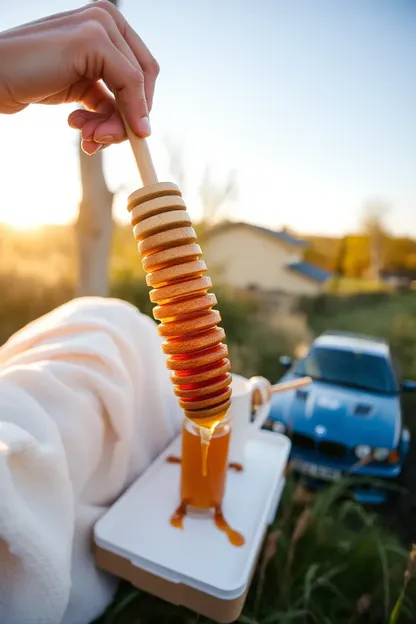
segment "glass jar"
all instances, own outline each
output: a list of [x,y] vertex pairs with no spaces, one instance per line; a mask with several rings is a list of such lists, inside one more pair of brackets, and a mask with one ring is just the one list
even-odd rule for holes
[[208,450],[206,475],[203,474],[203,461],[199,426],[187,419],[183,423],[182,433],[181,488],[181,502],[186,505],[188,515],[203,516],[212,515],[221,508],[225,490],[228,465],[228,457],[231,429],[229,418],[225,417],[217,426],[212,435]]

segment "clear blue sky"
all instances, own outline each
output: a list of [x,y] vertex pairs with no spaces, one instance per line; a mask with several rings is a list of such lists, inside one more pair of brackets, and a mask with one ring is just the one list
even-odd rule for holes
[[[232,217],[275,227],[287,225],[297,230],[335,234],[357,228],[364,203],[378,197],[393,206],[387,222],[398,233],[416,233],[416,2],[408,0],[121,0],[120,9],[144,39],[161,65],[152,120],[153,134],[150,145],[162,178],[170,179],[163,142],[166,134],[182,144],[188,173],[185,195],[193,215],[198,216],[198,204],[195,191],[205,164],[212,162],[219,177],[236,168],[239,182],[239,200],[230,208]],[[46,221],[73,217],[80,194],[74,132],[66,128],[67,107],[52,112],[38,109],[10,118],[0,118],[3,154],[8,148],[6,195],[10,202],[23,175],[33,187],[34,201]],[[38,17],[85,4],[74,0],[19,0],[0,15],[0,30]],[[106,156],[106,170],[111,188],[127,185],[128,192],[138,185],[128,145],[111,149]],[[62,148],[59,155],[51,153],[47,137],[52,135],[62,137]],[[28,215],[26,202],[13,201],[13,215]],[[125,214],[125,194],[119,196],[116,214]],[[10,219],[10,209],[2,202],[0,219]],[[59,207],[56,200],[60,189],[64,196]],[[54,182],[48,183],[46,172],[51,171]]]

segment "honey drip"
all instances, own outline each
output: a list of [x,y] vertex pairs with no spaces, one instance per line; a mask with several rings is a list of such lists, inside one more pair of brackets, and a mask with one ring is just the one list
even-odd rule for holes
[[151,287],[150,300],[154,303],[153,316],[159,322],[158,331],[163,338],[162,349],[167,356],[167,368],[172,371],[170,376],[180,407],[184,409],[185,416],[199,426],[204,452],[201,471],[207,470],[207,457],[211,434],[207,434],[225,415],[230,405],[231,389],[230,365],[224,330],[217,325],[221,320],[220,313],[212,308],[218,303],[215,295],[208,292],[212,285],[211,279],[205,275],[207,270],[197,238],[179,188],[173,183],[158,183],[140,189],[129,196],[128,205],[133,230],[146,274],[147,285]]
[[183,529],[183,520],[186,514],[186,510],[187,506],[186,503],[181,503],[181,504],[175,511],[172,515],[170,519],[170,522],[172,526],[176,528]]
[[232,528],[225,519],[221,509],[217,509],[214,518],[216,526],[222,531],[225,532],[231,544],[238,547],[245,545],[245,539],[243,535],[237,531]]
[[182,461],[181,458],[174,456],[168,456],[166,460],[167,463],[177,464],[181,464]]
[[202,465],[201,467],[203,477],[207,476],[208,456],[209,445],[211,440],[212,434],[212,429],[204,427],[199,427],[199,431],[201,440],[201,448]]
[[208,453],[211,439],[214,433],[216,428],[221,421],[222,420],[217,418],[212,424],[211,426],[200,426],[198,427],[201,440],[202,471],[202,476],[207,476],[208,458]]

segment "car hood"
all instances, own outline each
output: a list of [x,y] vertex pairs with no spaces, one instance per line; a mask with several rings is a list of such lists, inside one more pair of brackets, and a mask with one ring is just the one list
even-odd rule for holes
[[367,444],[374,447],[394,447],[398,442],[401,423],[400,399],[395,396],[382,396],[351,388],[344,388],[327,383],[314,381],[311,385],[300,390],[290,391],[275,395],[272,400],[270,418],[282,420],[290,429],[303,434],[345,444],[351,448],[359,444]]

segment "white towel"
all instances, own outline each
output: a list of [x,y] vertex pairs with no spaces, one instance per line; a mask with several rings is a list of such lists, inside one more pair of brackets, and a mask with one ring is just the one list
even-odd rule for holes
[[182,416],[170,382],[155,322],[128,303],[112,299],[82,298],[73,300],[25,327],[0,348],[0,622],[6,624],[86,624],[101,614],[113,597],[117,580],[97,570],[92,556],[91,543],[93,525],[125,488],[131,484],[179,432]]

